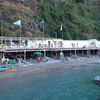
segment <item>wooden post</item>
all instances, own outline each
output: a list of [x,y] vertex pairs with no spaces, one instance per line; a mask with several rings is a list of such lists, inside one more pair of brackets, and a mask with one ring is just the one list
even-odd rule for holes
[[70,58],[72,54],[71,53],[71,49],[70,52]]
[[24,59],[26,62],[26,50],[24,50]]
[[100,56],[100,49],[98,47],[97,55]]
[[84,50],[82,50],[82,56],[84,56]]
[[46,57],[46,50],[44,50],[44,57]]
[[87,54],[88,58],[90,55],[90,51],[91,50],[87,49]]
[[76,48],[75,50],[75,58],[76,56]]
[[57,50],[56,52],[56,59],[57,57]]

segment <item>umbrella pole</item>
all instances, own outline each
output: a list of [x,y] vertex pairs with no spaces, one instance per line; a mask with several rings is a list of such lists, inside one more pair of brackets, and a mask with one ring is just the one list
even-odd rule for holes
[[26,50],[24,50],[24,59],[26,62]]
[[44,50],[44,57],[46,57],[46,50]]

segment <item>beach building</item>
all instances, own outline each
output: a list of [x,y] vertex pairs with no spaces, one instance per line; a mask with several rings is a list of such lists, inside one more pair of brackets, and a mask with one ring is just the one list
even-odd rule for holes
[[81,48],[100,48],[100,41],[96,40],[97,39],[85,40],[65,40],[53,38],[44,38],[46,39],[40,38],[34,38],[22,37],[20,42],[20,38],[18,37],[0,37],[0,49],[11,49],[9,48],[14,49],[16,49],[21,48],[19,49],[30,48],[28,49],[34,48],[38,48],[36,49],[43,48],[67,48],[65,49],[74,48],[78,48],[76,49]]
[[76,54],[82,55],[80,54],[87,55],[85,54],[92,55],[90,54],[95,55],[100,55],[100,41],[96,40],[97,39],[85,40],[66,40],[54,38],[43,38],[37,37],[39,38],[20,37],[22,38],[18,37],[0,37],[0,55],[2,58],[2,54],[6,53],[6,54],[10,52],[10,53],[14,53],[15,52],[16,54],[19,53],[19,56],[21,51],[23,53],[21,54],[34,52],[36,51],[47,52],[47,54],[50,54],[54,52],[58,53],[55,55],[57,55],[62,51],[67,55],[65,56],[74,55],[78,55]]

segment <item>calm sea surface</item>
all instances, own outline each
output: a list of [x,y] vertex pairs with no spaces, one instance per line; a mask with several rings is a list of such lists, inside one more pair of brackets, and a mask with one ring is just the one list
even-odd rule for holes
[[100,100],[100,86],[95,85],[92,81],[93,79],[96,75],[100,75],[100,64],[89,64],[91,65],[82,66],[80,67],[67,70],[64,70],[66,69],[59,71],[61,70],[56,71],[46,72],[35,75],[33,73],[26,75],[23,76],[18,78],[9,78],[9,79],[4,81],[0,81],[0,100]]

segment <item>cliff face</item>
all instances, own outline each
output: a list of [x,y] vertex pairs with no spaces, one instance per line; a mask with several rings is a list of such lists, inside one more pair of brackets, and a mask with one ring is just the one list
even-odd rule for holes
[[44,28],[45,36],[48,37],[55,37],[55,33],[57,33],[57,35],[60,39],[61,35],[60,29],[61,23],[63,27],[63,32],[65,40],[66,39],[84,39],[95,38],[100,39],[100,17],[100,13],[99,6],[94,6],[91,2],[91,0],[0,0],[0,6],[1,26],[0,35],[13,36],[19,36],[20,32],[20,28],[19,27],[14,25],[13,23],[18,20],[20,19],[22,22],[22,36],[42,36],[42,31],[43,31],[42,27],[38,26],[39,20],[43,18],[44,18],[45,22]]

